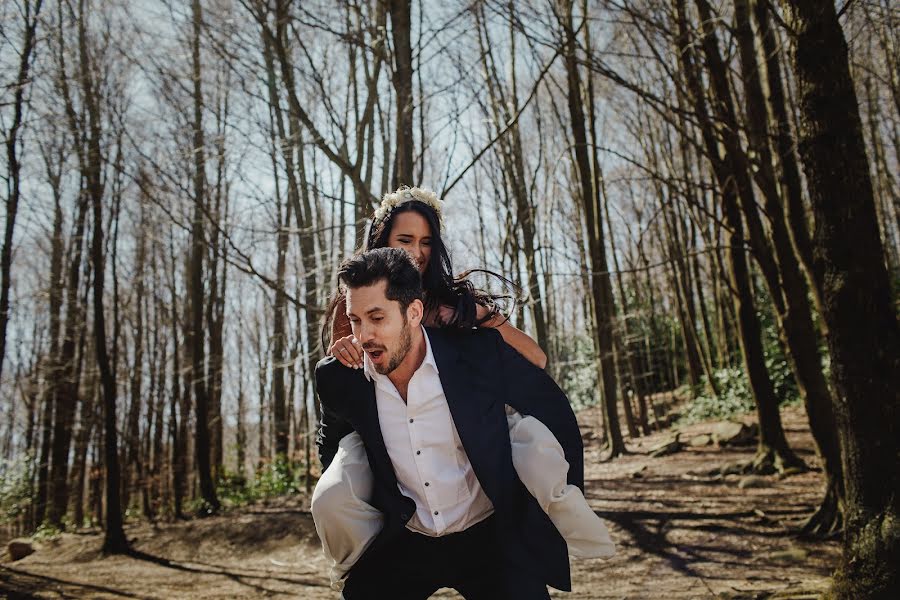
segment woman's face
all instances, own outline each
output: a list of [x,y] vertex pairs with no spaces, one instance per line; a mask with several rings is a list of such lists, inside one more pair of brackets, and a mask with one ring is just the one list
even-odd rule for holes
[[432,249],[432,233],[426,218],[414,211],[406,211],[393,216],[391,230],[387,243],[388,247],[406,249],[415,260],[421,274],[424,274],[428,264]]

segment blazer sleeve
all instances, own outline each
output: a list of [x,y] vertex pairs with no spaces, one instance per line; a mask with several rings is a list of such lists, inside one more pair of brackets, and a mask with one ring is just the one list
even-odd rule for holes
[[340,440],[353,431],[352,426],[339,413],[336,409],[336,405],[341,396],[342,390],[340,384],[340,369],[345,367],[332,357],[326,357],[319,362],[316,367],[316,388],[320,404],[321,417],[316,434],[316,443],[323,470],[327,469],[336,454]]
[[583,443],[574,412],[565,394],[547,372],[535,366],[504,341],[500,335],[496,333],[496,344],[503,372],[502,381],[507,393],[507,404],[523,414],[535,417],[550,429],[562,447],[569,466],[568,483],[584,489],[584,466]]

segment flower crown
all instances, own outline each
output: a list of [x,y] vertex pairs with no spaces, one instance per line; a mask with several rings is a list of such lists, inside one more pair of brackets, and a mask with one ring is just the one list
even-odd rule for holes
[[375,211],[372,226],[373,228],[387,218],[395,208],[403,204],[413,201],[418,201],[428,206],[434,210],[437,215],[439,223],[442,223],[442,211],[443,203],[434,192],[426,188],[413,187],[413,188],[403,187],[394,192],[385,194],[382,199],[380,206]]

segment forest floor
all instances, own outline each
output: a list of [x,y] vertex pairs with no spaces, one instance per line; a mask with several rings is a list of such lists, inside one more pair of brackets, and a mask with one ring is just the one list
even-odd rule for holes
[[[824,590],[839,554],[839,542],[802,540],[792,533],[798,523],[815,508],[822,490],[822,474],[816,470],[783,478],[709,475],[711,468],[752,458],[755,447],[690,446],[675,454],[651,459],[647,451],[671,437],[671,432],[656,433],[628,444],[631,455],[601,463],[598,411],[591,409],[578,414],[585,440],[586,495],[594,510],[607,521],[619,553],[609,560],[572,561],[573,593],[552,592],[555,599],[732,599],[814,599]],[[14,563],[0,553],[0,598],[202,598],[206,599],[271,598],[335,599],[339,595],[328,587],[326,567],[305,499],[297,498],[262,506],[245,507],[225,515],[176,523],[134,523],[125,530],[137,553],[131,556],[102,556],[102,534],[96,531],[69,533],[37,544],[37,552]],[[813,468],[818,465],[802,407],[794,406],[783,409],[784,423],[791,445]],[[711,430],[709,422],[684,427],[682,440]],[[458,598],[454,591],[442,590],[437,597]]]

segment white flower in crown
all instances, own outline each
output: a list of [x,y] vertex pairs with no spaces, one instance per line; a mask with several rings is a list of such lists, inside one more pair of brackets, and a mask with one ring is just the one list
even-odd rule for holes
[[439,222],[441,222],[443,203],[434,192],[428,189],[415,187],[410,189],[405,187],[393,192],[384,195],[379,207],[375,211],[373,221],[373,225],[379,223],[389,216],[396,207],[411,201],[418,201],[430,207],[436,212]]

